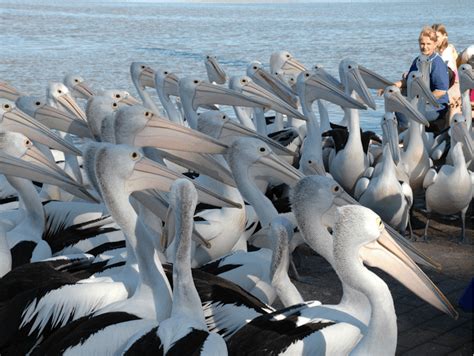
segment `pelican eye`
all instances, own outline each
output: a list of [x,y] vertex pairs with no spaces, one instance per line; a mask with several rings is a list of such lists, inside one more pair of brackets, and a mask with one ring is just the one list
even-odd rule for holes
[[393,90],[391,89],[388,91],[391,93],[393,93]]
[[227,117],[228,116],[224,115],[223,114],[222,119],[226,120],[224,119],[227,119]]
[[348,69],[352,69],[352,66],[350,65],[348,65]]
[[36,101],[35,104],[38,106],[41,104],[40,101]]
[[164,71],[164,74],[167,75],[168,75],[168,71]]
[[117,103],[114,102],[112,105],[114,108],[117,107]]
[[376,221],[377,224],[379,229],[382,230],[384,228],[384,224],[382,220],[381,220],[379,216]]
[[210,59],[210,56],[206,56],[206,59]]
[[143,65],[141,65],[141,69],[145,69],[145,66]]
[[412,77],[413,78],[417,77],[413,74]]
[[312,164],[312,160],[308,160],[308,164]]
[[4,106],[4,109],[9,109],[10,107],[10,105],[8,104],[4,104],[3,108]]
[[194,80],[194,84],[198,84],[200,82],[198,80]]
[[260,147],[259,150],[261,152],[265,152],[266,151],[265,147]]
[[122,96],[120,94],[116,94],[115,96],[116,98],[120,98]]
[[60,94],[62,93],[62,92],[59,88],[57,92]]
[[336,186],[333,186],[332,191],[335,193],[339,192],[340,188],[338,185],[334,185]]
[[290,55],[288,54],[285,55],[287,56],[285,57],[290,58]]
[[25,139],[25,145],[26,147],[30,147],[32,145],[30,140],[29,139]]
[[246,79],[242,79],[241,81],[242,83],[246,83],[247,82]]
[[78,83],[80,81],[78,79],[74,79],[74,82]]
[[132,159],[133,160],[137,160],[139,158],[139,154],[135,151],[131,153],[130,156]]
[[148,111],[145,112],[145,117],[148,117],[152,114]]
[[258,69],[257,66],[253,66],[253,69],[256,70]]

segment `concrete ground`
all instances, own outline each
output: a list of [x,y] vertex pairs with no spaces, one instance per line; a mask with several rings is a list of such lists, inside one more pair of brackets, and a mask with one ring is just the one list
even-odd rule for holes
[[[428,230],[429,242],[415,242],[416,247],[442,265],[444,269],[440,272],[422,268],[459,312],[459,318],[455,320],[442,313],[413,294],[402,285],[382,271],[374,269],[374,271],[386,281],[392,293],[397,314],[398,328],[398,338],[397,355],[473,355],[473,314],[461,310],[458,305],[458,301],[474,274],[474,245],[461,245],[449,239],[457,238],[460,233],[460,220],[436,217]],[[306,247],[299,247],[299,254],[301,258],[298,264],[298,270],[307,283],[294,282],[306,300],[319,300],[324,303],[334,304],[339,302],[342,290],[340,283],[335,273],[326,261]],[[426,216],[416,211],[414,221],[416,235],[422,235]],[[472,218],[468,217],[466,233],[474,240]]]

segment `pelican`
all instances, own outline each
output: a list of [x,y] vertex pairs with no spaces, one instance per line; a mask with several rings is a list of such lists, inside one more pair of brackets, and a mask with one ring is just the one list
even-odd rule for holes
[[[397,335],[396,316],[391,294],[383,280],[367,269],[362,262],[372,266],[378,266],[390,272],[413,290],[421,292],[428,301],[453,317],[457,316],[455,310],[441,293],[415,264],[388,235],[380,218],[369,209],[359,206],[346,206],[338,209],[333,236],[334,242],[333,253],[336,271],[340,279],[365,296],[370,304],[369,321],[367,327],[349,314],[321,306],[309,307],[301,304],[257,318],[238,331],[228,342],[229,352],[266,352],[290,354],[298,353],[317,354],[345,354],[350,353],[363,355],[380,353],[395,354]],[[354,332],[360,329],[363,334],[362,338]]]
[[308,117],[307,128],[307,137],[304,143],[300,160],[300,165],[305,173],[318,174],[325,174],[322,153],[322,142],[320,125],[312,108],[313,101],[317,99],[324,99],[345,107],[364,108],[364,106],[356,100],[351,98],[336,87],[324,80],[324,76],[319,72],[313,73],[305,71],[300,73],[297,80],[297,90],[304,114]]
[[139,95],[142,100],[144,106],[150,109],[155,115],[160,115],[160,111],[156,104],[153,100],[150,95],[146,90],[147,86],[153,88],[155,87],[154,77],[155,79],[155,71],[150,67],[144,63],[140,62],[132,62],[130,68],[131,75],[132,81]]
[[464,64],[459,67],[458,71],[460,88],[462,101],[462,112],[466,122],[468,130],[472,133],[472,121],[470,101],[469,92],[470,89],[474,89],[474,71],[471,65],[467,64]]
[[307,69],[287,51],[283,50],[284,51],[273,52],[270,58],[270,65],[271,73],[275,75],[283,71],[286,75],[294,74],[296,77],[301,72]]
[[154,82],[158,96],[167,114],[168,119],[173,122],[180,124],[184,126],[184,122],[182,113],[179,109],[171,99],[170,96],[179,97],[178,87],[178,83],[179,79],[175,74],[167,70],[157,70],[155,76]]
[[[177,240],[175,262],[173,266],[173,300],[170,318],[161,322],[158,328],[157,333],[163,344],[163,350],[164,354],[176,352],[188,354],[197,353],[223,355],[228,352],[223,337],[215,333],[209,333],[201,306],[201,301],[195,286],[191,272],[191,240],[193,221],[193,214],[197,201],[197,193],[192,183],[186,180],[179,180],[174,183],[171,195],[171,200],[173,204],[178,225],[175,240]],[[190,343],[198,338],[198,344]]]
[[[367,155],[364,153],[361,140],[359,117],[357,109],[346,109],[345,112],[348,122],[349,137],[344,149],[336,153],[332,153],[329,158],[329,171],[333,176],[348,192],[352,194],[357,180],[367,168],[369,163]],[[344,85],[346,94],[355,97],[355,91],[367,105],[375,109],[375,104],[361,75],[357,64],[348,60],[342,60],[339,67],[341,79]]]
[[47,103],[54,107],[63,109],[68,112],[74,115],[78,118],[84,121],[87,121],[86,115],[83,111],[78,105],[71,95],[68,88],[64,84],[52,82],[48,84],[46,92]]
[[92,137],[86,123],[82,120],[77,118],[77,116],[47,104],[46,99],[36,96],[21,96],[15,101],[15,105],[22,111],[38,121],[51,129],[55,129],[64,132],[76,135],[80,137]]
[[205,66],[209,81],[209,82],[224,85],[227,79],[227,76],[225,72],[217,60],[217,57],[213,55],[207,54],[205,60]]
[[83,99],[87,100],[91,98],[95,94],[94,92],[81,76],[73,74],[66,74],[63,79],[63,84],[67,86],[72,96],[79,99]]
[[460,211],[462,222],[461,243],[471,243],[470,239],[465,236],[465,215],[473,196],[471,176],[467,168],[462,148],[462,142],[457,142],[451,150],[451,157],[454,165],[443,165],[437,173],[432,167],[426,174],[423,181],[423,188],[426,189],[426,198],[427,220],[423,238],[426,242],[430,216],[432,211],[442,214],[454,214]]
[[371,178],[364,177],[360,178],[355,187],[354,197],[358,200],[360,204],[369,208],[380,215],[384,221],[399,231],[404,232],[409,221],[409,212],[413,200],[412,191],[408,184],[404,182],[400,183],[397,177],[396,166],[400,158],[400,153],[398,144],[397,123],[394,113],[386,113],[383,118],[381,124],[384,135],[383,139],[384,143],[382,158],[378,172],[373,174]]

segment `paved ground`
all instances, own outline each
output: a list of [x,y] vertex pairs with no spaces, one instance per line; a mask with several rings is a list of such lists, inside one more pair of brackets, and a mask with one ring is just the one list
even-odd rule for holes
[[[416,246],[431,257],[443,264],[443,273],[424,269],[427,274],[457,309],[459,313],[459,320],[454,320],[440,312],[413,294],[403,286],[386,274],[378,270],[374,270],[388,283],[394,299],[398,322],[398,340],[397,355],[474,355],[473,342],[473,314],[462,311],[458,306],[458,300],[474,274],[474,247],[459,244],[448,240],[459,234],[460,230],[458,220],[443,219],[438,217],[428,232],[432,239],[429,243],[417,242]],[[308,248],[302,247],[300,251],[301,259],[298,270],[304,278],[309,279],[309,284],[295,282],[306,300],[319,300],[325,303],[337,303],[340,298],[342,289],[337,277],[328,263],[321,257],[315,254]],[[419,221],[415,233],[422,234],[422,228],[425,221],[423,215],[418,213],[417,217]],[[468,219],[467,232],[473,238],[472,220]]]

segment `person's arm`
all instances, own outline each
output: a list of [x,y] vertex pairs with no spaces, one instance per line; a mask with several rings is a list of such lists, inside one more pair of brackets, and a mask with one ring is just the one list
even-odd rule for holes
[[432,69],[430,75],[430,84],[431,88],[433,88],[432,92],[434,96],[438,99],[447,93],[449,86],[449,78],[447,66],[439,56],[436,61],[433,61],[432,65]]

